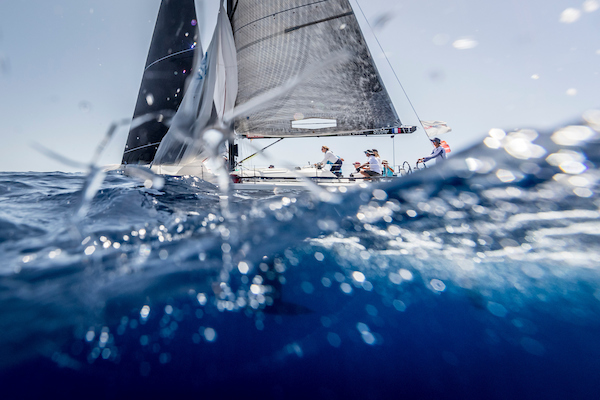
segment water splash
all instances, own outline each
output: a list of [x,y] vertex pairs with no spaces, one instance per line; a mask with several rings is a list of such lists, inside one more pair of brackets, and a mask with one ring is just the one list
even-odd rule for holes
[[[597,111],[588,112],[585,121],[547,132],[532,130],[491,130],[483,143],[446,160],[443,168],[430,168],[387,183],[355,188],[340,194],[341,203],[320,202],[305,192],[253,195],[233,191],[228,199],[233,220],[227,220],[220,205],[220,192],[213,186],[193,177],[166,177],[163,189],[147,188],[119,172],[108,173],[81,224],[83,240],[75,242],[66,235],[47,235],[51,231],[65,232],[64,218],[74,210],[67,202],[78,194],[82,177],[65,174],[51,178],[55,188],[39,190],[41,175],[4,176],[13,193],[2,192],[3,211],[27,206],[38,220],[36,205],[43,200],[43,213],[55,216],[23,234],[7,237],[0,245],[5,262],[0,284],[10,289],[0,292],[2,343],[14,350],[3,361],[15,366],[40,353],[57,366],[80,369],[96,377],[106,368],[132,371],[132,380],[155,376],[166,365],[187,379],[196,376],[212,391],[216,381],[190,372],[189,363],[198,360],[221,372],[227,360],[230,376],[241,379],[300,364],[322,372],[325,362],[349,356],[370,367],[386,365],[405,375],[416,368],[432,379],[459,371],[469,381],[477,374],[467,366],[474,362],[481,373],[497,353],[514,364],[546,376],[548,369],[583,359],[592,363],[597,350],[593,340],[577,339],[597,331],[600,246],[597,241],[600,224]],[[578,340],[589,350],[562,352],[565,341],[579,347]],[[469,349],[485,354],[486,364],[480,364]],[[227,278],[221,273],[228,262]],[[31,198],[27,204],[16,199]]]

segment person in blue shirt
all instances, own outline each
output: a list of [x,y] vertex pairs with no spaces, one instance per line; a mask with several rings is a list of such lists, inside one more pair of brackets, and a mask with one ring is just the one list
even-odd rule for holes
[[439,138],[435,138],[431,140],[431,141],[435,147],[431,154],[429,156],[421,158],[417,161],[417,163],[422,162],[426,162],[431,160],[435,160],[436,164],[441,161],[446,159],[446,153],[445,149],[441,146],[441,141]]
[[383,170],[382,175],[382,176],[387,177],[393,177],[395,172],[389,165],[387,160],[383,160],[382,163]]

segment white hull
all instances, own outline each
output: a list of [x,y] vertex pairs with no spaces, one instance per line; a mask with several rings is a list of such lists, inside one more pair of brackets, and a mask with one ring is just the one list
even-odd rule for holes
[[[373,181],[362,177],[337,177],[328,170],[311,167],[304,167],[292,170],[281,168],[267,168],[239,169],[231,173],[232,181],[232,189],[237,190],[257,190],[264,191],[301,190],[305,189],[312,183],[322,187],[339,188],[348,188],[360,185],[365,185]],[[218,185],[217,176],[203,163],[183,165],[153,165],[150,169],[154,174],[176,176],[193,176],[208,182]],[[137,176],[143,168],[124,165],[123,170],[127,175]],[[396,178],[380,178],[376,181],[383,179],[388,180]]]

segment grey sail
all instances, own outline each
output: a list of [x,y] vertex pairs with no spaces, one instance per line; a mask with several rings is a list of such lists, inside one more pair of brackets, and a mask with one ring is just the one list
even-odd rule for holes
[[[378,73],[359,26],[348,0],[289,0],[284,2],[277,0],[228,0],[228,11],[232,26],[237,53],[239,90],[236,104],[241,105],[260,95],[284,85],[292,78],[304,75],[303,80],[291,90],[273,101],[267,107],[236,117],[235,126],[236,134],[246,137],[290,137],[363,134],[368,132],[385,133],[409,133],[410,129],[399,129],[401,123]],[[309,124],[298,124],[318,119],[327,120],[326,127],[315,129]],[[327,64],[335,54],[343,54],[342,61]],[[306,71],[316,68],[318,72],[306,75]]]
[[122,160],[123,164],[148,164],[152,162],[158,147],[168,129],[171,119],[175,114],[183,98],[186,81],[193,66],[196,44],[200,45],[197,30],[196,10],[194,0],[163,0],[160,7],[135,108],[133,119]]

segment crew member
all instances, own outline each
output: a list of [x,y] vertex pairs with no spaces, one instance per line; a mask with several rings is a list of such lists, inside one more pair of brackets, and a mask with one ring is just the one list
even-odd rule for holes
[[383,160],[382,163],[383,170],[382,175],[386,177],[393,177],[395,172],[393,168],[390,167],[387,160]]
[[317,166],[323,166],[328,163],[331,163],[332,165],[330,169],[331,172],[338,177],[341,177],[342,175],[341,169],[343,160],[342,158],[338,157],[326,146],[322,146],[321,150],[324,154],[324,159],[320,162],[314,165]]
[[372,150],[365,150],[365,154],[368,158],[368,162],[363,164],[358,168],[360,168],[360,172],[365,178],[380,177],[381,175],[381,165],[376,158]]
[[431,141],[435,147],[431,154],[429,156],[421,158],[417,161],[417,163],[422,162],[426,162],[431,160],[435,160],[436,162],[437,163],[442,161],[440,160],[445,160],[446,158],[446,153],[445,149],[441,146],[441,142],[439,138],[435,138],[431,140]]

